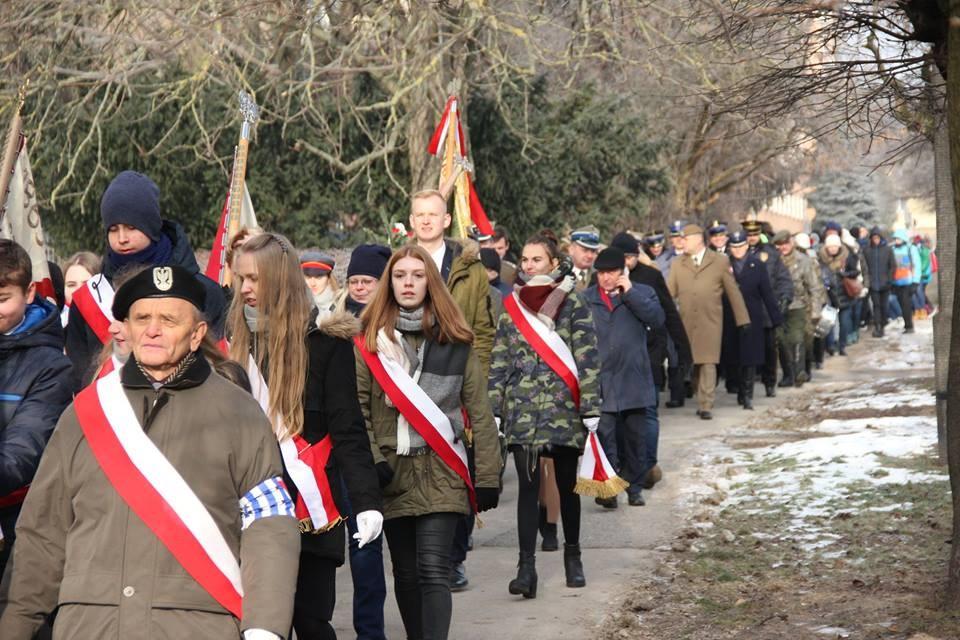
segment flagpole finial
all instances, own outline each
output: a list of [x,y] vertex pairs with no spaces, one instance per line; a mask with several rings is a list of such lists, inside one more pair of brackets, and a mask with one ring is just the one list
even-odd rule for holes
[[17,94],[17,107],[16,109],[17,113],[21,112],[26,100],[27,89],[31,80],[28,78],[19,86]]

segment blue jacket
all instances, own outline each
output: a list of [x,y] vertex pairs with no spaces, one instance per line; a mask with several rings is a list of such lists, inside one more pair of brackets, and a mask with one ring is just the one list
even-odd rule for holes
[[[61,414],[72,400],[71,383],[72,370],[70,361],[63,353],[63,333],[57,308],[47,300],[39,300],[28,306],[23,323],[9,335],[0,335],[0,496],[5,496],[29,484],[32,480],[47,442]],[[0,508],[0,524],[7,539],[13,536],[13,526],[20,509],[20,504]]]
[[899,230],[893,233],[894,240],[902,240],[904,244],[894,244],[895,276],[892,283],[896,286],[904,286],[921,283],[922,267],[919,252],[915,246],[910,244],[905,230]]
[[665,314],[653,287],[641,284],[634,284],[625,294],[611,297],[612,311],[607,307],[602,299],[597,285],[590,286],[583,294],[592,315],[596,330],[601,366],[600,375],[602,404],[601,411],[613,413],[657,405],[657,397],[647,349],[647,330],[664,326]]

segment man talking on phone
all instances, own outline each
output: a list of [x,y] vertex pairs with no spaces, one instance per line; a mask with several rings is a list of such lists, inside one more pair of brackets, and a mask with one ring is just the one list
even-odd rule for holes
[[[647,470],[646,441],[650,421],[657,423],[657,398],[647,350],[647,330],[663,327],[665,315],[653,287],[632,282],[626,269],[624,251],[615,247],[608,247],[599,253],[594,264],[597,276],[597,283],[587,288],[583,295],[590,308],[596,329],[601,365],[602,411],[598,433],[608,458],[621,477],[629,482],[628,501],[631,506],[644,506],[642,489]],[[612,508],[616,506],[616,496],[607,500],[605,506]]]

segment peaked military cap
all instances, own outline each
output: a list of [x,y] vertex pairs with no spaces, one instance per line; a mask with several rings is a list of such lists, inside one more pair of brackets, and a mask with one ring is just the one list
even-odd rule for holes
[[179,265],[159,265],[145,269],[125,283],[116,292],[112,306],[113,316],[118,320],[125,320],[133,303],[143,298],[178,298],[188,301],[199,310],[203,310],[206,300],[206,292],[204,287],[191,272]]

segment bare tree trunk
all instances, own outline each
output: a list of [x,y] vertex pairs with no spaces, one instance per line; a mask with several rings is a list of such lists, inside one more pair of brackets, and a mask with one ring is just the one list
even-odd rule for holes
[[[932,100],[932,111],[942,115],[933,137],[934,149],[936,217],[936,252],[939,263],[937,278],[937,299],[938,311],[933,320],[933,328],[935,363],[935,382],[938,434],[938,452],[941,463],[947,463],[947,396],[955,279],[957,227],[951,171],[948,123],[943,112],[943,97],[940,91]],[[932,84],[937,87],[942,86],[942,79],[932,64]]]
[[[947,451],[952,498],[953,516],[952,523],[953,539],[948,567],[948,577],[947,606],[954,609],[960,605],[960,323],[953,323],[951,329],[946,415]],[[956,202],[960,194],[960,28],[950,25],[948,39],[948,69],[946,81],[947,93],[946,105],[951,172],[954,196],[954,211],[960,211],[960,203]],[[949,19],[951,23],[960,19],[960,0],[950,0]],[[960,296],[953,296],[953,317],[960,317]],[[952,269],[956,272],[956,255]],[[953,228],[960,229],[954,219]],[[960,241],[955,235],[955,242]]]

